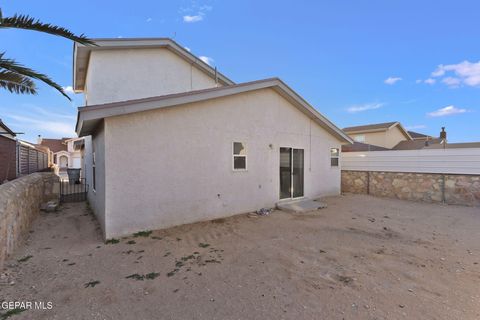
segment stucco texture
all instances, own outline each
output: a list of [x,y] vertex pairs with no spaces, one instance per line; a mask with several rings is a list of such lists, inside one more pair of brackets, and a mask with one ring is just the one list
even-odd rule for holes
[[217,86],[213,78],[178,56],[167,48],[158,48],[154,49],[122,49],[93,51],[90,56],[86,84],[85,96],[87,105],[91,105],[142,98],[209,88]]
[[[330,148],[339,148],[341,143],[272,89],[263,89],[247,93],[169,108],[106,118],[104,126],[104,134],[93,137],[93,144],[105,145],[105,204],[103,226],[106,238],[127,234],[141,230],[166,228],[171,226],[233,215],[252,211],[265,207],[273,207],[279,200],[279,147],[291,147],[305,150],[304,188],[306,197],[340,194],[340,168],[330,166]],[[247,147],[248,171],[232,171],[232,142],[244,142]],[[93,210],[103,210],[100,205]],[[96,215],[102,218],[103,212]]]

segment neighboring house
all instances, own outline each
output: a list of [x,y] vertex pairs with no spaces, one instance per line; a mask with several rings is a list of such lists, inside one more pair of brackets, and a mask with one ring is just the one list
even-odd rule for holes
[[350,127],[344,128],[343,131],[349,135],[354,141],[365,144],[390,149],[397,145],[400,142],[405,140],[409,141],[413,140],[410,135],[398,121],[392,122],[373,124]]
[[83,144],[84,138],[72,138],[50,139],[43,138],[39,135],[38,141],[38,145],[48,148],[52,154],[53,158],[52,162],[58,167],[60,171],[66,171],[67,168],[82,168],[82,160],[81,149]]
[[409,134],[412,139],[413,140],[417,141],[419,140],[423,141],[430,140],[434,139],[434,137],[424,134],[412,131],[408,131]]
[[280,201],[340,194],[340,170],[339,159],[341,146],[352,142],[350,138],[283,82],[276,78],[236,84],[170,39],[97,39],[98,47],[87,47],[76,44],[74,50],[74,89],[85,94],[86,106],[79,108],[76,130],[79,136],[85,137],[85,172],[89,186],[88,200],[102,227],[105,237],[109,238],[148,229],[157,229],[234,215],[273,206]]
[[0,184],[6,181],[15,179],[17,176],[17,156],[16,152],[17,148],[16,135],[5,123],[4,124],[0,118]]

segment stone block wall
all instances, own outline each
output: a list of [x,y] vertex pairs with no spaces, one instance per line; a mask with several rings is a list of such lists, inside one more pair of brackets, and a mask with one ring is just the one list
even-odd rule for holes
[[48,201],[58,199],[60,188],[58,176],[52,173],[34,173],[0,185],[0,269],[2,268],[5,260],[18,246],[28,232],[32,222],[38,215],[42,204]]
[[480,175],[463,175],[441,174],[417,173],[391,172],[369,171],[354,171],[342,170],[342,192],[362,194],[369,194],[375,196],[417,201],[433,202],[437,202],[470,206],[480,206]]

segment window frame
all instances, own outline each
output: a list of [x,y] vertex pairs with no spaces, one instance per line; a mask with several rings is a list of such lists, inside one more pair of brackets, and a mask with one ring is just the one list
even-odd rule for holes
[[[333,168],[339,168],[340,166],[340,148],[335,147],[331,147],[330,150],[330,167]],[[337,165],[333,165],[332,162],[333,159],[337,159]],[[333,155],[332,150],[337,150],[337,156]]]
[[[359,135],[355,135],[353,140],[356,142],[363,143],[365,143],[365,134],[357,134]],[[359,139],[360,138],[362,139]]]
[[[248,171],[248,150],[246,142],[234,141],[232,143],[232,171],[237,172]],[[236,169],[235,166],[235,158],[238,157],[243,157],[245,160],[245,168]],[[245,150],[245,155],[235,155],[235,143],[240,143],[244,146]]]

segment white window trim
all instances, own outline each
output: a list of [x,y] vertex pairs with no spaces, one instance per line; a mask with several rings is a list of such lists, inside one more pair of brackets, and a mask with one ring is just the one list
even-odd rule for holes
[[[237,172],[241,172],[248,171],[248,148],[246,143],[238,141],[233,141],[232,144],[232,148],[231,152],[232,156],[232,171]],[[236,143],[242,143],[246,150],[246,154],[244,155],[235,155],[234,152],[234,144]],[[244,157],[245,159],[245,169],[235,169],[235,166],[234,161],[235,157]]]
[[[334,147],[332,147],[329,149],[330,153],[330,168],[340,168],[340,152],[341,152],[340,148]],[[338,159],[338,164],[337,166],[333,166],[331,162],[332,159],[336,159],[334,158]],[[332,149],[336,149],[338,150],[338,154],[337,156],[333,156],[331,152]]]
[[354,136],[354,141],[357,142],[361,143],[365,143],[365,136],[364,134],[361,134]]

